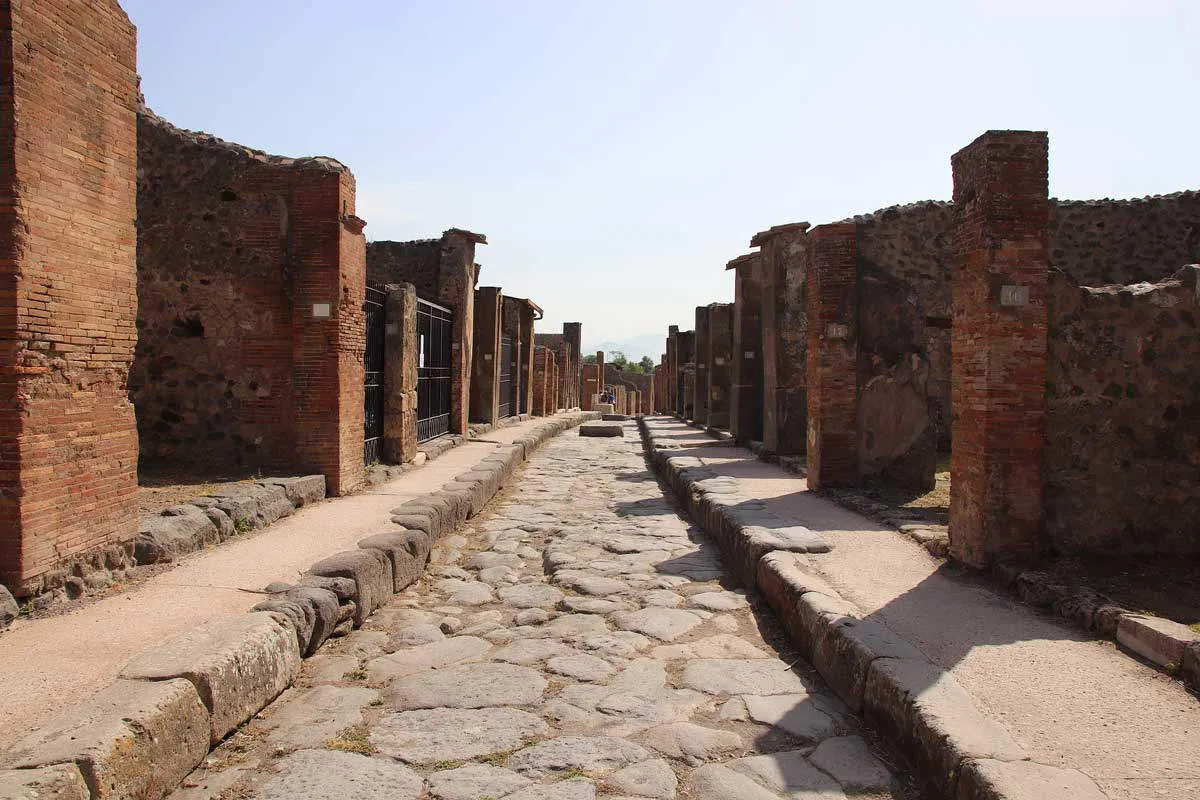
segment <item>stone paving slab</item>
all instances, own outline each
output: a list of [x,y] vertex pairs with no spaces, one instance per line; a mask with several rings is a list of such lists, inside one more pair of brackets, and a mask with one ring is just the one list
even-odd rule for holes
[[[389,764],[411,772],[421,782],[416,791],[436,800],[568,800],[703,797],[731,800],[853,796],[916,800],[912,780],[805,662],[798,660],[782,630],[755,594],[744,594],[728,576],[714,543],[674,509],[648,471],[637,439],[566,436],[547,443],[493,502],[460,530],[461,542],[441,541],[431,556],[430,577],[403,590],[367,619],[362,629],[335,639],[302,667],[298,690],[288,693],[213,752],[176,800],[215,800],[222,791],[233,797],[279,796],[285,787],[310,786],[316,795],[340,787],[349,796],[359,796],[356,781]],[[315,690],[312,715],[319,734],[288,734],[288,722],[304,718],[299,692]],[[335,755],[323,775],[320,757],[288,755],[279,743],[294,735],[302,753]],[[463,585],[487,585],[486,576],[499,582],[485,599],[462,594]],[[408,796],[415,784],[401,771],[396,796]],[[811,758],[826,741],[821,763]]]

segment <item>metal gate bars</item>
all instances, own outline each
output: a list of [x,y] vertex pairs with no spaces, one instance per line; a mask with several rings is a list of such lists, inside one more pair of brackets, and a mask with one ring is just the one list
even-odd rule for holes
[[506,418],[512,414],[512,399],[514,370],[512,362],[513,358],[513,343],[510,335],[502,335],[501,340],[499,392],[499,403],[498,418]]
[[453,312],[449,309],[418,298],[417,304],[418,362],[417,397],[417,441],[423,442],[448,433],[450,426],[452,382],[452,346]]
[[365,319],[364,390],[364,464],[369,465],[379,460],[383,430],[384,408],[384,365],[386,310],[385,305],[386,293],[367,286],[364,304]]

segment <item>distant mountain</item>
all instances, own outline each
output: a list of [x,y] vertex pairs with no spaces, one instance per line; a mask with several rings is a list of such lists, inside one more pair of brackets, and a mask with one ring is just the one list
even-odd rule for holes
[[585,340],[582,346],[585,355],[601,351],[608,355],[618,351],[624,353],[627,359],[634,362],[640,361],[641,357],[648,356],[657,364],[661,357],[665,343],[665,335],[661,334],[648,333],[621,340],[608,340],[598,343]]

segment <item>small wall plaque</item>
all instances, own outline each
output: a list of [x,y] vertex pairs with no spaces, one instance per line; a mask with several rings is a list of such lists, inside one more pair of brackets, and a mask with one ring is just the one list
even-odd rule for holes
[[312,316],[315,318],[327,318],[331,317],[331,303],[314,303],[312,307]]
[[714,365],[719,366],[723,366],[725,363],[725,357],[714,357]]
[[1001,286],[1000,301],[1001,307],[1022,307],[1028,305],[1029,301],[1029,286],[1006,285]]
[[484,360],[487,361],[491,361],[493,358],[493,354],[489,353],[485,353],[484,356]]
[[844,339],[849,338],[850,332],[848,325],[839,323],[828,323],[826,330],[826,337],[832,339]]
[[744,351],[744,358],[747,360],[755,360],[755,352],[750,350],[746,350],[748,351]]

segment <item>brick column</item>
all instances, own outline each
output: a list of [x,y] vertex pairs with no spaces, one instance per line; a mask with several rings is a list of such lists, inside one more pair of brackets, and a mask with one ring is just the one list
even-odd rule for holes
[[950,520],[951,554],[957,561],[981,568],[998,559],[1036,557],[1042,537],[1042,455],[1044,443],[1047,336],[1048,227],[1048,138],[1044,132],[990,131],[953,156],[954,200],[958,216],[955,243],[952,346],[953,406],[952,492]]
[[761,254],[756,253],[742,256],[728,263],[727,269],[735,270],[735,298],[732,323],[733,331],[730,413],[730,430],[738,442],[761,441],[763,397],[762,318]]
[[502,297],[500,287],[481,287],[475,291],[474,306],[474,335],[470,392],[470,417],[472,422],[494,424],[498,420],[499,408],[499,389],[502,311]]
[[553,360],[551,352],[548,348],[539,346],[535,350],[533,361],[534,366],[532,384],[533,395],[531,413],[537,416],[546,416],[549,412],[548,407],[550,371]]
[[808,484],[811,489],[854,485],[858,483],[857,448],[857,265],[856,226],[851,222],[816,227],[809,234],[807,289],[808,344],[807,351],[808,427]]
[[487,243],[486,236],[459,229],[449,229],[443,233],[439,258],[439,294],[438,301],[453,309],[455,314],[452,329],[452,352],[450,433],[466,434],[471,410],[471,385],[475,324],[474,315],[475,289],[480,267],[474,262],[477,245]]
[[709,320],[710,306],[701,306],[695,308],[695,342],[696,388],[693,403],[692,419],[702,425],[708,425],[709,401],[709,360],[710,343]]
[[128,559],[121,545],[136,537],[138,436],[127,384],[137,336],[136,197],[138,91],[135,29],[114,0],[97,0],[91,3],[40,2],[0,3],[0,337],[4,344],[0,365],[0,579],[18,598],[59,587],[65,575],[60,571],[54,586],[44,584],[43,576],[84,553],[106,550],[115,565]]
[[708,427],[726,430],[730,427],[730,408],[732,368],[733,355],[732,351],[733,339],[732,333],[733,309],[732,304],[714,304],[709,307],[708,376]]
[[382,448],[384,462],[392,464],[403,464],[411,460],[417,453],[417,388],[419,353],[419,339],[417,329],[417,294],[413,284],[386,285],[384,365],[384,410]]

